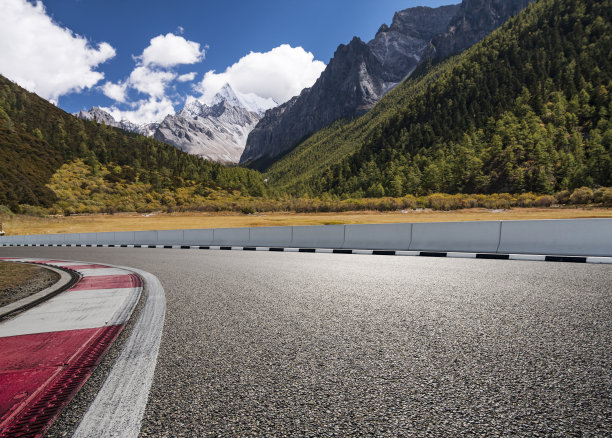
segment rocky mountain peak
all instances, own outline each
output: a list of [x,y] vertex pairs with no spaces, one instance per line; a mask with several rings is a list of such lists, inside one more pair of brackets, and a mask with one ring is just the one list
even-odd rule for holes
[[338,119],[358,116],[369,110],[383,95],[408,76],[415,68],[427,48],[432,35],[445,31],[449,22],[458,10],[457,4],[438,8],[421,7],[408,9],[395,14],[391,26],[382,25],[374,39],[367,43],[355,36],[348,44],[339,46],[324,72],[311,88],[303,90],[298,97],[265,114],[261,121],[249,136],[245,150],[241,158],[241,163],[250,163],[252,167],[263,168],[276,157],[291,149],[301,140]]
[[463,0],[456,15],[449,24],[448,29],[443,33],[432,38],[431,46],[427,54],[428,57],[444,58],[461,52],[485,37],[523,9],[534,0]]
[[73,115],[84,120],[91,121],[95,121],[102,124],[146,136],[151,137],[160,123],[151,122],[153,123],[137,124],[133,123],[125,119],[118,121],[108,112],[101,108],[95,106],[86,111],[82,110],[78,113],[74,113]]

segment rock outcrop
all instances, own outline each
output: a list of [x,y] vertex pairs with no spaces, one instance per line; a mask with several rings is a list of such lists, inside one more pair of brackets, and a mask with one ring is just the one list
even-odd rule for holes
[[323,73],[311,88],[303,90],[299,96],[268,112],[250,134],[240,162],[256,168],[264,168],[277,157],[290,150],[306,137],[338,119],[356,117],[370,110],[383,95],[404,79],[413,71],[428,48],[432,37],[446,30],[450,21],[460,8],[457,4],[435,8],[419,7],[407,9],[396,13],[390,26],[382,25],[374,39],[366,43],[355,37],[348,45],[340,45]]

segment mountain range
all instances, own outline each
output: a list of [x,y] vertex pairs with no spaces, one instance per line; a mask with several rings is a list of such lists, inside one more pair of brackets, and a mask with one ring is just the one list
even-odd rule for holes
[[253,94],[244,94],[236,92],[229,84],[225,84],[207,104],[193,98],[176,114],[166,116],[161,123],[135,124],[126,120],[116,121],[110,113],[96,106],[87,111],[82,111],[73,115],[86,120],[94,120],[101,123],[153,138],[175,146],[184,152],[224,164],[237,164],[246,144],[247,136],[261,118],[266,110],[277,105],[274,100],[262,98]]
[[[92,121],[76,118],[0,75],[0,203],[16,211],[27,211],[30,206],[41,206],[55,212],[142,211],[212,208],[252,196],[256,205],[247,211],[269,211],[271,199],[290,199],[299,203],[306,199],[349,200],[360,207],[369,203],[358,198],[453,193],[493,194],[502,205],[505,196],[560,193],[582,187],[612,187],[612,94],[610,90],[612,82],[612,11],[607,0],[537,0],[473,46],[450,58],[440,59],[432,38],[412,75],[391,89],[364,115],[333,121],[275,159],[264,173],[237,166],[226,166],[185,153],[175,146],[111,126],[116,121],[98,110],[84,116]],[[238,127],[254,124],[257,117],[275,115],[283,105],[265,110],[266,104],[243,96],[226,87],[208,102],[191,101],[168,122],[174,129],[184,119],[183,138],[201,123],[209,127],[225,116]],[[451,26],[455,35],[477,34],[467,12],[461,26]],[[479,202],[480,194],[461,199],[468,205]],[[213,136],[226,132],[225,125],[209,129]],[[495,1],[467,0],[495,6]],[[238,118],[237,107],[250,117]],[[476,23],[498,23],[481,17]],[[395,200],[376,201],[392,206]],[[484,8],[487,17],[492,17],[491,8]],[[171,133],[181,139],[180,129]]]
[[255,168],[264,169],[309,136],[338,119],[350,119],[360,116],[373,107],[381,97],[411,74],[423,58],[442,58],[462,51],[487,35],[525,7],[532,0],[465,0],[459,5],[452,5],[435,8],[419,7],[406,9],[395,14],[391,26],[382,25],[374,39],[367,43],[355,38],[347,45],[340,45],[333,58],[314,85],[290,101],[267,113],[250,134],[240,163]]
[[117,121],[108,113],[97,107],[74,115],[89,120],[93,120],[163,141],[191,154],[226,164],[241,164],[262,170],[314,133],[340,119],[351,119],[365,114],[388,92],[409,76],[424,60],[444,58],[463,50],[484,37],[526,6],[532,0],[465,0],[460,4],[435,8],[421,7],[410,8],[396,12],[390,25],[383,24],[372,40],[366,43],[355,37],[348,45],[340,45],[324,71],[314,85],[280,106],[270,99],[237,93],[227,83],[212,100],[207,103],[192,99],[176,114],[167,116],[161,123],[135,124],[126,120]]
[[583,187],[612,186],[612,125],[610,118],[612,71],[612,11],[609,0],[538,0],[481,41],[459,55],[428,65],[391,91],[367,114],[354,120],[342,120],[321,129],[270,166],[264,175],[270,185],[280,192],[296,195],[354,198],[436,193],[551,193]]

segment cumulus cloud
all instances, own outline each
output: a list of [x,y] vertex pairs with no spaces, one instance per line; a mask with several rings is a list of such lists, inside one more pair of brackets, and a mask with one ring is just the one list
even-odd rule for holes
[[150,40],[150,44],[137,59],[141,61],[144,66],[154,65],[162,67],[170,67],[182,64],[193,64],[201,61],[205,55],[205,50],[200,48],[200,43],[187,40],[181,36],[169,33],[165,35],[160,35]]
[[229,83],[233,88],[242,93],[252,93],[265,98],[271,98],[280,103],[284,103],[292,97],[300,93],[302,89],[312,86],[325,68],[325,63],[314,59],[314,55],[310,52],[306,52],[302,47],[294,47],[284,44],[265,53],[251,52],[229,67],[222,74],[211,71],[207,72],[197,88],[202,94],[203,100],[208,100],[218,92],[225,83]]
[[102,109],[108,112],[117,120],[127,120],[133,123],[142,124],[163,120],[166,116],[175,112],[172,102],[166,97],[156,98],[151,96],[149,99],[141,100],[130,104],[131,109],[127,110],[121,110],[116,105],[109,108],[103,107]]
[[[174,113],[173,103],[166,93],[173,81],[186,82],[193,81],[198,73],[194,72],[178,75],[173,68],[182,64],[194,64],[204,59],[205,49],[201,49],[199,43],[187,40],[182,37],[170,33],[152,38],[149,45],[143,51],[141,55],[132,57],[136,62],[134,69],[125,80],[115,83],[108,82],[101,88],[106,96],[124,105],[115,105],[107,109],[117,120],[126,119],[135,123],[160,122],[166,115]],[[134,90],[148,97],[135,101],[129,101],[128,96],[130,90]],[[183,29],[179,26],[178,30],[182,33]],[[126,105],[129,109],[125,110]]]
[[134,69],[130,75],[129,80],[130,86],[142,93],[147,94],[153,97],[160,97],[164,96],[166,86],[177,77],[176,73],[168,71],[156,70],[152,70],[144,66],[139,66]]
[[116,53],[114,48],[105,41],[93,47],[85,37],[75,35],[72,31],[57,24],[48,16],[44,7],[40,1],[33,4],[25,0],[2,0],[2,13],[0,13],[0,72],[20,85],[46,99],[57,102],[58,98],[62,95],[92,87],[104,78],[104,74],[95,70],[98,65],[114,57]]
[[177,79],[180,82],[189,82],[194,80],[196,76],[197,73],[195,72],[191,72],[178,76]]
[[116,84],[111,82],[107,82],[101,87],[103,93],[108,97],[116,101],[121,102],[126,102],[127,94],[127,88],[128,84],[125,82],[122,83],[120,82]]

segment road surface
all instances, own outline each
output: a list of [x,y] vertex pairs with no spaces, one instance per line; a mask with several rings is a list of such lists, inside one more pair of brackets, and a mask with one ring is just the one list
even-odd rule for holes
[[0,256],[52,257],[130,266],[151,272],[161,280],[167,297],[167,312],[159,357],[140,435],[166,437],[193,436],[321,436],[372,435],[380,436],[539,435],[572,435],[610,436],[612,429],[612,268],[608,265],[490,260],[326,254],[119,248],[0,248]]

